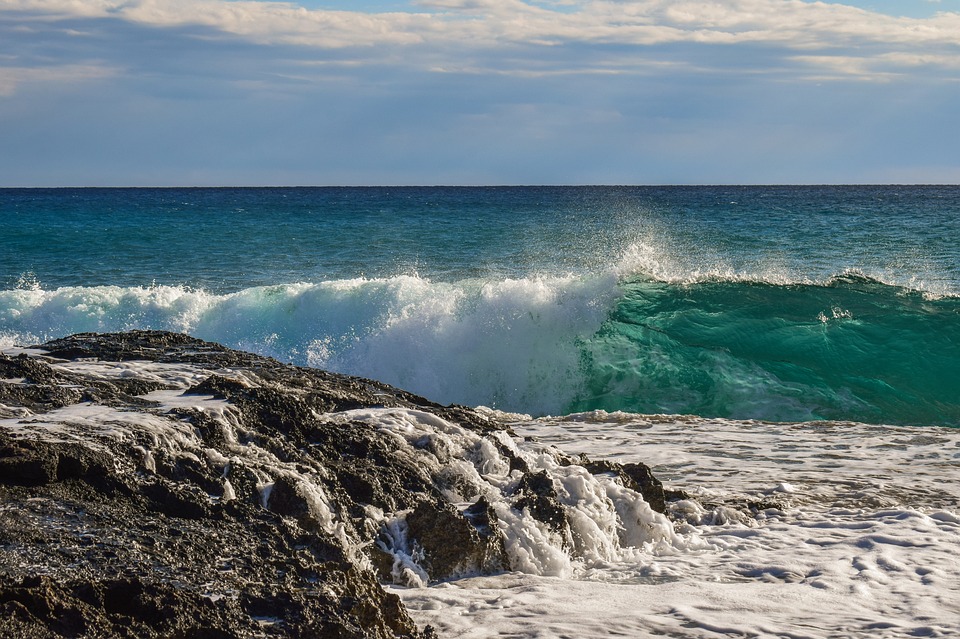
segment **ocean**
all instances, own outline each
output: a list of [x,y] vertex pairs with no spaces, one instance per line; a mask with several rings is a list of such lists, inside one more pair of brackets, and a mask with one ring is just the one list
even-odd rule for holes
[[783,421],[842,420],[909,425],[960,426],[960,187],[531,187],[515,188],[68,189],[0,191],[0,335],[2,343],[34,343],[76,332],[153,328],[173,330],[300,364],[379,379],[445,403],[462,403],[536,415],[602,410]]
[[[952,636],[960,627],[960,583],[956,580],[960,519],[960,186],[708,186],[699,187],[504,187],[0,189],[0,348],[11,349],[83,331],[172,330],[298,364],[377,379],[441,402],[475,406],[541,444],[601,459],[646,461],[666,484],[696,497],[673,504],[676,535],[670,542],[522,564],[506,574],[467,578],[429,587],[413,582],[391,586],[421,622],[434,624],[443,636],[482,637],[843,637]],[[730,504],[764,503],[754,517]]]

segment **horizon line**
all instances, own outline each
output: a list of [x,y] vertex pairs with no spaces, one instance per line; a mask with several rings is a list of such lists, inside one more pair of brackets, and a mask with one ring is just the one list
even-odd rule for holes
[[559,183],[485,184],[296,184],[232,185],[228,184],[214,185],[62,185],[50,186],[30,185],[0,186],[0,190],[65,190],[102,189],[106,190],[189,189],[343,189],[386,188],[474,188],[478,189],[501,188],[688,188],[692,187],[705,188],[730,187],[866,187],[870,186],[883,187],[953,187],[960,186],[960,182],[799,182],[741,183],[728,182],[706,183],[589,183],[567,184]]

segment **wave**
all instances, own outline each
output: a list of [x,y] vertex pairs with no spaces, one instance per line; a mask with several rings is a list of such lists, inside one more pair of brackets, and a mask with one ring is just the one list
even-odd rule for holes
[[833,261],[827,260],[818,268],[813,260],[807,260],[801,269],[783,257],[747,260],[735,260],[707,246],[682,245],[672,242],[667,234],[631,243],[619,258],[614,270],[622,280],[651,280],[680,285],[715,282],[782,285],[817,285],[827,287],[849,280],[873,283],[920,293],[929,298],[960,297],[955,278],[933,265],[928,265],[922,269],[905,269],[896,267],[846,268],[839,272],[831,268]]
[[415,276],[343,280],[250,288],[223,296],[183,287],[104,287],[12,290],[0,292],[0,343],[30,344],[81,331],[118,331],[147,328],[176,331],[287,361],[385,381],[439,401],[520,409],[535,413],[561,412],[580,387],[581,343],[590,339],[607,319],[621,293],[614,275],[591,278],[561,277],[437,283]]
[[902,424],[960,424],[960,298],[931,296],[919,291],[889,285],[861,275],[843,274],[823,284],[776,284],[752,281],[706,280],[685,286],[639,279],[624,285],[625,296],[603,327],[585,347],[584,375],[588,390],[570,407],[575,410],[607,409],[646,413],[677,413],[784,421],[837,420]]
[[257,287],[222,295],[185,287],[70,287],[47,291],[36,285],[0,292],[0,345],[29,344],[82,331],[116,331],[150,328],[176,331],[303,365],[379,379],[444,403],[459,403],[541,415],[595,410],[680,414],[779,421],[848,420],[875,423],[960,425],[960,297],[894,285],[850,271],[815,283],[773,273],[688,272],[684,279],[652,275],[633,262],[601,274],[437,282],[413,275]]

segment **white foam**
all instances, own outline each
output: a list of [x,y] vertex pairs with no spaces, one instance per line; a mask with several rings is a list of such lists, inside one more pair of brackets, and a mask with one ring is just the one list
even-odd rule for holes
[[43,441],[58,442],[74,442],[104,450],[108,449],[107,440],[122,441],[142,451],[143,461],[148,466],[152,463],[151,448],[161,448],[176,455],[193,455],[192,451],[198,448],[199,441],[191,426],[183,422],[144,412],[123,410],[108,406],[86,403],[80,403],[36,415],[9,418],[0,420],[0,426],[15,436],[26,436]]
[[408,536],[408,529],[405,518],[409,511],[404,511],[385,518],[381,512],[377,518],[381,523],[382,539],[377,541],[378,547],[394,557],[391,573],[394,583],[415,587],[425,587],[429,582],[429,575],[419,564],[422,558],[418,556],[416,549],[412,548]]
[[[177,389],[185,389],[198,383],[210,375],[210,371],[194,366],[180,364],[133,360],[132,361],[116,362],[82,359],[56,362],[56,369],[107,380],[132,378],[171,386]],[[163,395],[156,395],[155,398],[165,398],[172,401],[180,392]]]
[[232,485],[226,478],[223,483],[223,492],[221,498],[223,502],[227,502],[232,501],[236,499],[236,494],[234,489]]
[[[658,553],[638,553],[595,565],[561,579],[515,573],[454,581],[429,588],[395,588],[420,623],[434,625],[442,636],[539,638],[633,636],[711,637],[716,636],[862,637],[953,636],[960,624],[960,585],[955,576],[960,548],[960,429],[900,428],[840,423],[777,424],[594,412],[563,419],[523,420],[513,425],[520,434],[533,435],[574,453],[585,452],[596,458],[652,461],[655,473],[672,487],[686,490],[705,504],[688,501],[674,503],[676,514],[686,514],[687,527],[705,542]],[[765,508],[754,516],[744,512],[742,504],[751,501]]]
[[[623,279],[648,278],[672,284],[690,284],[714,281],[737,282],[761,282],[776,285],[826,285],[843,277],[866,278],[889,285],[922,292],[929,299],[960,296],[953,278],[941,270],[935,262],[921,261],[911,266],[919,270],[905,269],[899,262],[891,266],[875,265],[835,270],[836,263],[824,260],[819,271],[816,264],[809,261],[800,263],[783,254],[768,254],[758,258],[753,256],[725,255],[722,249],[700,243],[694,246],[687,246],[671,237],[671,232],[652,232],[628,245],[612,269]],[[835,306],[829,316],[821,312],[820,320],[851,318],[850,311]]]
[[628,278],[640,276],[652,278],[659,281],[677,284],[689,284],[706,281],[754,282],[759,281],[775,284],[814,283],[810,278],[799,276],[781,263],[771,261],[748,268],[730,264],[718,253],[704,253],[705,249],[702,245],[693,249],[673,245],[662,237],[650,237],[633,243],[626,248],[616,268],[621,277]]
[[[503,432],[497,433],[499,443],[524,460],[532,472],[546,471],[570,522],[569,530],[559,531],[514,508],[510,497],[517,490],[522,474],[519,470],[510,471],[510,462],[486,439],[474,432],[423,411],[403,409],[360,409],[327,415],[333,420],[366,422],[397,439],[399,454],[409,456],[411,462],[427,469],[434,475],[456,474],[458,489],[448,489],[448,499],[454,503],[470,504],[483,496],[493,509],[502,532],[511,569],[532,574],[570,577],[590,570],[598,564],[623,561],[640,553],[649,554],[699,546],[697,535],[679,536],[665,517],[653,511],[638,493],[624,487],[612,477],[592,475],[580,466],[560,464],[550,449],[512,438]],[[404,521],[405,513],[385,514],[382,523],[390,532],[390,543],[382,546],[395,556],[394,577],[404,583],[416,585],[427,582],[431,577],[419,564],[417,548],[408,544]],[[463,574],[475,574],[477,567],[466,567]]]
[[584,277],[560,276],[448,283],[407,275],[388,278],[341,280],[250,288],[232,294],[217,295],[184,287],[70,287],[47,291],[41,289],[0,291],[0,346],[36,343],[82,331],[112,332],[147,328],[180,332],[287,361],[380,380],[445,403],[488,404],[500,407],[528,407],[542,413],[559,413],[580,386],[578,339],[588,338],[599,328],[620,294],[615,272]]

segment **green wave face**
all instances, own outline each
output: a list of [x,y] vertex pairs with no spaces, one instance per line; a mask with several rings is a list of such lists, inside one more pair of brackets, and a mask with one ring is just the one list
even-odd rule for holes
[[595,337],[583,344],[584,392],[570,407],[574,411],[601,409],[648,413],[683,413],[731,418],[788,421],[827,419],[899,424],[960,426],[960,297],[934,298],[858,276],[842,276],[824,285],[713,281],[682,285],[653,281],[626,282],[624,298]]

